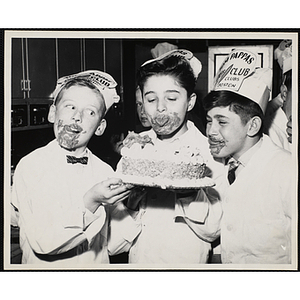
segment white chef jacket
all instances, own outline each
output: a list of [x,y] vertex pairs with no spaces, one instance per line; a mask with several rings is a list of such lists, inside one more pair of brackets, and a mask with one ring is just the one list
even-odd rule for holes
[[[129,251],[129,263],[139,264],[144,263],[155,263],[159,264],[170,263],[176,264],[187,263],[206,263],[211,246],[210,242],[219,237],[220,227],[220,221],[222,213],[218,193],[215,188],[204,189],[200,189],[196,198],[182,198],[175,192],[158,188],[148,188],[146,198],[141,201],[139,211],[137,212],[130,211],[121,203],[115,207],[112,214],[111,227],[111,233],[109,241],[109,249],[114,252],[118,252]],[[223,171],[223,165],[214,161],[209,150],[207,139],[194,125],[191,121],[188,121],[188,131],[178,138],[171,142],[174,143],[197,145],[209,168],[213,179],[219,177]],[[154,130],[141,133],[150,135],[155,146],[161,147],[169,145],[161,142],[157,137]],[[207,195],[209,195],[210,202]]]
[[[87,149],[85,154],[88,158],[88,165],[67,163],[66,154],[71,154],[59,146],[55,139],[47,145],[32,152],[20,161],[15,171],[12,192],[12,204],[17,211],[13,210],[12,220],[17,219],[20,230],[20,246],[23,252],[22,263],[31,264],[49,263],[48,258],[54,258],[53,264],[61,264],[65,266],[72,266],[83,263],[109,263],[107,248],[107,221],[105,208],[101,204],[94,214],[84,207],[83,195],[97,183],[115,175],[111,167],[95,156]],[[70,258],[56,260],[62,254],[83,243],[83,253]]]
[[[291,189],[292,179],[292,162],[290,153],[276,146],[267,135],[264,135],[260,145],[254,150],[250,149],[252,156],[250,158],[247,152],[239,158],[244,164],[238,168],[236,179],[230,187],[225,175],[222,184],[227,185],[227,189],[222,198],[223,217],[221,223],[221,251],[222,263],[247,264],[268,264],[291,263],[291,201],[292,193]],[[227,171],[223,174],[227,175]]]
[[273,118],[270,126],[268,130],[268,134],[273,142],[280,147],[290,152],[291,152],[291,145],[288,141],[288,136],[286,131],[287,127],[288,120],[282,108],[278,108],[272,117]]

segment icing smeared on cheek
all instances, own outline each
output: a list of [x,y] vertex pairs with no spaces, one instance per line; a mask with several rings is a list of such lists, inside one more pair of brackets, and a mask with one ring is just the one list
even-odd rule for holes
[[79,136],[83,129],[78,125],[77,124],[65,125],[64,125],[62,120],[59,120],[58,123],[57,127],[58,131],[57,138],[59,144],[63,147],[69,149],[73,149],[79,142]]

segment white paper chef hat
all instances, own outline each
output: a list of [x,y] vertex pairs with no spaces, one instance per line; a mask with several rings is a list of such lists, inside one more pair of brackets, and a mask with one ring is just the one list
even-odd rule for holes
[[283,40],[275,50],[274,52],[274,56],[281,68],[284,74],[288,71],[292,69],[292,40]]
[[153,58],[156,58],[168,52],[173,50],[178,49],[178,46],[171,44],[167,42],[162,42],[164,43],[158,43],[155,47],[151,49],[151,53]]
[[175,56],[177,56],[183,58],[187,61],[188,61],[193,71],[195,79],[196,78],[197,79],[202,69],[202,65],[200,61],[195,57],[191,51],[183,49],[175,49],[163,54],[156,58],[147,61],[140,67],[142,67],[155,61],[158,61],[168,57]]
[[226,57],[219,70],[215,78],[213,89],[214,91],[223,90],[231,91],[246,97],[255,102],[260,106],[264,113],[270,96],[270,92],[272,85],[272,70],[268,68],[261,68],[257,66],[257,55],[247,50],[241,49],[235,49]]
[[64,86],[70,81],[74,79],[83,79],[93,84],[100,92],[103,96],[106,108],[106,113],[111,106],[115,103],[119,102],[120,98],[116,91],[117,82],[113,78],[112,76],[107,73],[101,71],[95,70],[89,70],[85,71],[71,75],[65,76],[58,79],[56,87],[53,93],[54,103],[57,97],[57,96]]

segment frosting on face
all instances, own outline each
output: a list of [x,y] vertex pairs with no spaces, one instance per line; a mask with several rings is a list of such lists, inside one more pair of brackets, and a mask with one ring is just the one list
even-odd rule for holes
[[64,125],[62,120],[60,120],[59,119],[57,128],[58,130],[57,138],[59,145],[65,148],[70,149],[74,149],[79,142],[79,137],[83,130],[79,125],[74,123],[69,125],[65,124]]
[[212,137],[209,137],[208,139],[210,150],[212,155],[215,154],[219,154],[223,147],[225,147],[225,142],[224,140],[216,139]]
[[157,134],[161,135],[165,135],[173,133],[180,125],[182,121],[177,113],[173,113],[171,114],[157,114],[152,118],[151,119],[151,124],[153,129]]

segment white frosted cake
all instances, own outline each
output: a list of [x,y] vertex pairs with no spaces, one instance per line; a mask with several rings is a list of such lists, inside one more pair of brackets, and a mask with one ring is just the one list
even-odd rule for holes
[[148,186],[158,186],[164,188],[199,188],[213,185],[212,179],[205,177],[206,164],[198,149],[188,145],[177,146],[170,143],[167,148],[154,146],[151,139],[148,135],[140,135],[130,131],[128,135],[123,142],[121,166],[122,178],[124,182]]

